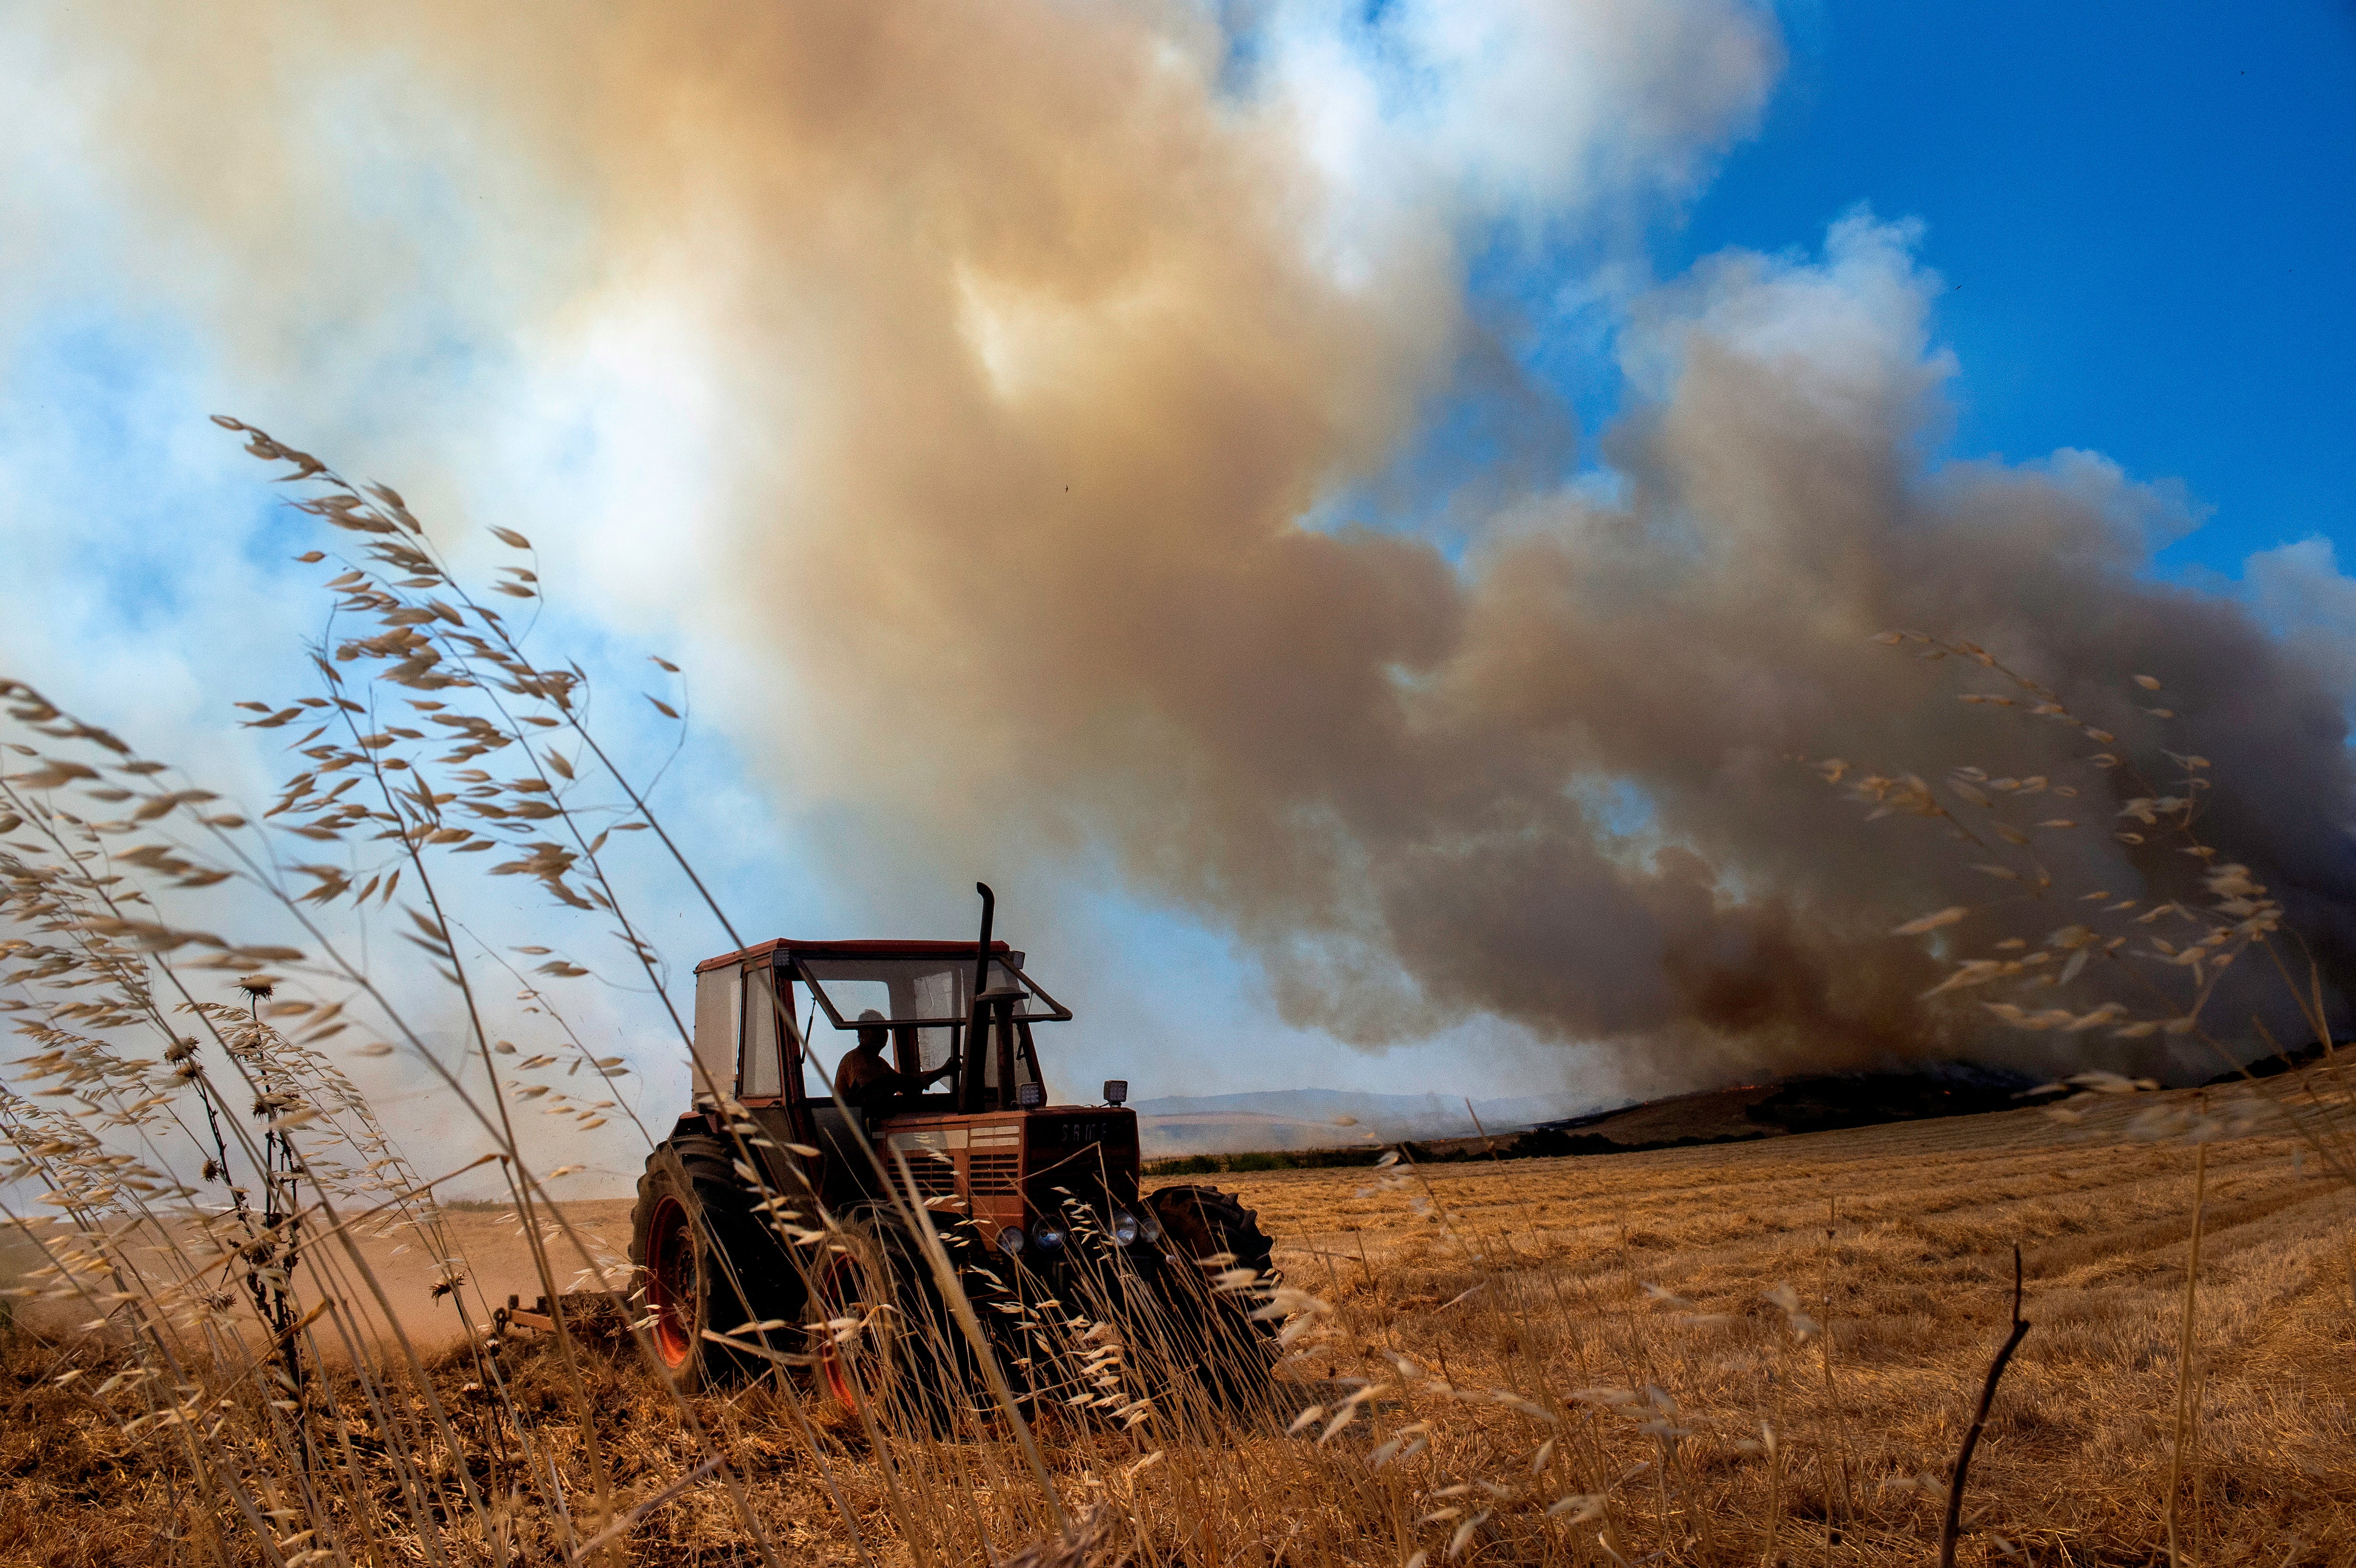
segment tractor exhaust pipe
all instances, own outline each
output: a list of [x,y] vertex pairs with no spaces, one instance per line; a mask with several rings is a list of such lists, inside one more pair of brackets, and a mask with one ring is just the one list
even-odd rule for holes
[[980,998],[988,984],[988,969],[994,916],[995,894],[987,883],[977,882],[976,889],[982,901],[982,915],[958,1087],[959,1114],[975,1114],[980,1111],[987,1047],[984,1006]]

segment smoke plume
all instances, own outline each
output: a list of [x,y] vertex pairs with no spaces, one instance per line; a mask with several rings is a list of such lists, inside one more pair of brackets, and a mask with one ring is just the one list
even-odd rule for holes
[[[1948,379],[1911,229],[1858,213],[1834,226],[1816,260],[1726,255],[1672,285],[1627,292],[1617,351],[1632,400],[1579,481],[1518,488],[1434,539],[1347,513],[1496,346],[1467,302],[1472,254],[1558,246],[1610,258],[1634,224],[1690,190],[1757,114],[1779,62],[1772,25],[1736,0],[1527,5],[1474,25],[1456,7],[1273,5],[1228,28],[1190,5],[853,5],[235,6],[141,19],[137,38],[51,37],[110,110],[81,127],[94,167],[135,187],[173,237],[175,283],[224,322],[233,366],[333,357],[337,312],[378,321],[420,290],[462,322],[507,321],[521,356],[560,368],[585,344],[653,329],[696,397],[639,404],[651,431],[599,429],[624,454],[691,451],[692,478],[574,521],[570,537],[740,659],[732,721],[757,751],[909,860],[1111,860],[1132,888],[1229,929],[1265,967],[1286,1018],[1373,1045],[1487,1013],[1553,1040],[1625,1041],[1689,1076],[1986,1048],[1970,1016],[1919,1004],[1944,967],[1894,923],[1944,903],[1987,904],[1990,882],[1922,823],[1868,822],[1803,762],[2076,778],[2092,746],[2079,732],[1954,700],[1969,682],[1868,642],[1898,626],[1984,643],[2162,769],[2161,744],[2218,761],[2214,838],[2320,923],[2336,965],[2351,880],[2345,663],[2270,635],[2235,602],[2151,581],[2152,551],[2192,519],[2185,500],[2078,452],[2028,464],[1930,464]],[[2063,888],[2171,896],[2195,868],[2119,843],[2099,782],[2049,852]],[[380,149],[351,125],[406,138],[417,164],[370,193]],[[2174,729],[2136,710],[2133,673],[2164,681]],[[406,225],[449,206],[444,251]],[[2332,570],[2285,557],[2283,592]],[[2072,917],[2024,905],[2024,932]]]

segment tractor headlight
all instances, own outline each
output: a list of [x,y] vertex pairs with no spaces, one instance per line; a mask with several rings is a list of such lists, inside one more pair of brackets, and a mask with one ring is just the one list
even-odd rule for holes
[[1141,1228],[1137,1216],[1124,1209],[1116,1209],[1111,1211],[1108,1229],[1111,1238],[1117,1245],[1125,1248],[1130,1246],[1139,1238]]
[[1020,1226],[1009,1224],[997,1234],[996,1243],[1001,1250],[1011,1256],[1019,1254],[1024,1244],[1025,1237]]
[[1151,1208],[1146,1208],[1138,1219],[1140,1232],[1147,1242],[1159,1243],[1162,1235],[1162,1228],[1155,1213]]
[[1064,1227],[1054,1220],[1043,1217],[1033,1223],[1030,1233],[1031,1242],[1043,1253],[1052,1253],[1062,1249],[1066,1239],[1066,1232]]

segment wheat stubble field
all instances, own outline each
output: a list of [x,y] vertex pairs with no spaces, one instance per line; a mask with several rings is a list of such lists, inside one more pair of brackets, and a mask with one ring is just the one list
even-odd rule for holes
[[[1332,1292],[1358,1330],[1499,1372],[1519,1361],[1556,1388],[1657,1383],[1675,1400],[1687,1473],[1711,1493],[1730,1562],[1761,1548],[1767,1464],[1734,1447],[1763,1421],[1779,1427],[1794,1561],[1822,1548],[1828,1482],[1858,1520],[1844,1547],[1901,1562],[1933,1539],[1934,1485],[1945,1477],[1987,1362],[2009,1326],[2012,1243],[2021,1245],[2030,1332],[2012,1363],[1975,1460],[1965,1518],[2000,1557],[1997,1536],[2044,1561],[2140,1562],[2163,1547],[2158,1507],[2169,1465],[2196,1150],[2062,1131],[2036,1111],[1580,1160],[1452,1164],[1429,1172],[1432,1212],[1408,1217],[1342,1171],[1277,1172],[1241,1179],[1292,1273]],[[2356,1498],[2346,1195],[2284,1137],[2210,1146],[2195,1332],[2197,1513],[2211,1522],[2201,1561],[2343,1561]],[[1767,1295],[1788,1285],[1821,1329],[1802,1340]],[[1637,1422],[1599,1414],[1598,1425],[1624,1438]]]
[[[1274,1236],[1286,1285],[1312,1301],[1272,1412],[1114,1432],[1042,1420],[1041,1446],[1067,1501],[1100,1507],[1111,1536],[1070,1561],[1230,1563],[1907,1563],[1935,1552],[1947,1473],[1989,1357],[2008,1328],[2013,1243],[2022,1247],[2029,1331],[2003,1383],[1968,1478],[1961,1562],[2165,1563],[2164,1495],[2179,1467],[2180,1562],[2343,1563],[2356,1551],[2347,1197],[2285,1137],[2250,1136],[2207,1146],[2186,1452],[2173,1441],[2197,1149],[2121,1138],[2116,1125],[2067,1128],[2029,1111],[1612,1157],[1258,1173],[1230,1179]],[[584,1358],[605,1460],[624,1502],[653,1499],[621,1562],[756,1561],[722,1487],[706,1476],[673,1491],[708,1442],[726,1448],[787,1562],[937,1562],[947,1542],[908,1539],[908,1493],[970,1509],[1000,1561],[1023,1543],[1023,1481],[1004,1443],[879,1437],[808,1398],[760,1389],[688,1402],[700,1440],[625,1349]],[[0,1427],[0,1536],[17,1563],[114,1563],[191,1548],[167,1482],[80,1391],[55,1386],[56,1348],[18,1336]],[[518,1342],[502,1356],[503,1408],[567,1474],[586,1476],[574,1395],[547,1344]],[[453,1230],[486,1282],[530,1273],[512,1218],[462,1212]],[[496,1425],[477,1363],[444,1335],[434,1381],[459,1421]],[[568,1216],[610,1240],[626,1221],[624,1205],[596,1202]],[[518,1493],[516,1560],[539,1560]],[[451,1317],[428,1306],[411,1320],[423,1339]],[[388,1538],[383,1562],[423,1560]],[[862,1522],[854,1541],[833,1498]]]

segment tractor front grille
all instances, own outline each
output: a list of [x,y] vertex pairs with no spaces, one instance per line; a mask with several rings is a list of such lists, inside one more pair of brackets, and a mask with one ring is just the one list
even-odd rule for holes
[[994,1193],[1011,1194],[1017,1190],[1021,1155],[1018,1150],[983,1152],[975,1150],[969,1155],[969,1191],[975,1194]]
[[920,1149],[907,1163],[918,1195],[926,1200],[953,1195],[956,1190],[955,1165]]

